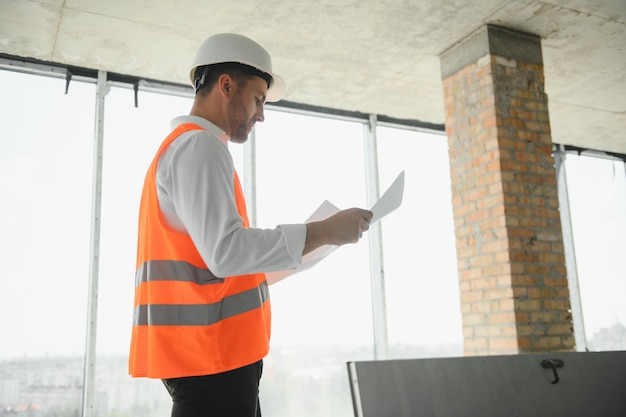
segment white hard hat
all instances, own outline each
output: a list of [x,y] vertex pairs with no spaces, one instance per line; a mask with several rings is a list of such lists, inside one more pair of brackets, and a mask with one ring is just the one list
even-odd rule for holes
[[194,78],[197,67],[220,63],[233,62],[245,64],[270,75],[272,79],[268,90],[266,102],[276,102],[284,97],[286,89],[286,85],[283,79],[279,76],[272,72],[271,58],[268,52],[260,45],[251,39],[241,35],[229,33],[224,33],[211,36],[204,41],[196,52],[190,72],[190,78],[193,87],[195,82]]

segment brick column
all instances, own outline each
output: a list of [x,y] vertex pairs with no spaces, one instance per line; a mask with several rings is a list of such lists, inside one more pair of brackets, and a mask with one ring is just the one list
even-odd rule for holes
[[546,95],[544,85],[541,43],[539,37],[488,25],[442,54],[441,61],[445,106],[445,122],[448,139],[465,351],[465,355],[486,355],[575,350],[554,164]]

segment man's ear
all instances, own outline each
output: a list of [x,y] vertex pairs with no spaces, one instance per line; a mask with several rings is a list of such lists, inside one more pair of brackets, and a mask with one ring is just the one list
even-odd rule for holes
[[222,74],[218,79],[218,85],[220,93],[221,94],[226,97],[230,97],[232,93],[234,86],[234,81],[230,75],[226,74]]

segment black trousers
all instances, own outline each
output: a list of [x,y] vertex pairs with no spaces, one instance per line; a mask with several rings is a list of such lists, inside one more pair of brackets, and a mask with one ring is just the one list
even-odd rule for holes
[[263,364],[262,360],[247,366],[219,374],[203,376],[164,379],[163,382],[172,399],[173,403],[171,417],[261,417],[261,413],[258,393]]

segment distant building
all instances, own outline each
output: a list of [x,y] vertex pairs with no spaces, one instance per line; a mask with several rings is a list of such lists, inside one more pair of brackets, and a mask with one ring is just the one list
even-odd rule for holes
[[591,351],[603,351],[622,350],[626,350],[626,327],[617,320],[610,328],[603,328],[599,331],[595,333],[592,339],[588,341],[588,349]]
[[5,376],[1,374],[0,381],[0,405],[11,404],[17,403],[19,398],[19,379],[10,377],[5,378]]

